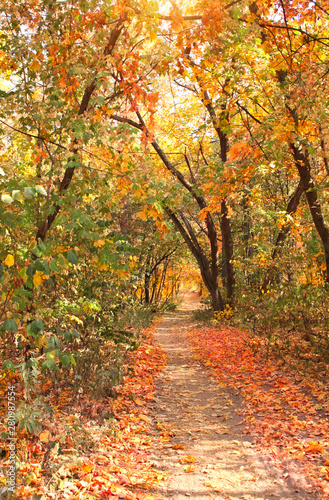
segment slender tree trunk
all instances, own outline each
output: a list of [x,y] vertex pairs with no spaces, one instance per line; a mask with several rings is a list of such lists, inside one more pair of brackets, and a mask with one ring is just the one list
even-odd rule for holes
[[[197,240],[192,228],[186,219],[187,218],[183,218],[185,225],[187,224],[187,231],[177,216],[168,206],[164,205],[164,210],[172,221],[182,236],[188,247],[195,258],[198,264],[203,281],[212,298],[212,304],[214,311],[224,310],[224,304],[218,286],[218,263],[214,266],[214,260],[212,260],[212,265],[210,266],[207,258]],[[215,259],[216,255],[216,244],[218,252],[217,234],[215,232],[216,240],[212,242],[212,259]],[[218,260],[218,253],[217,258]]]
[[228,214],[228,208],[224,199],[221,204],[221,229],[223,242],[224,252],[225,252],[226,276],[227,298],[230,304],[233,305],[234,301],[235,275],[233,264],[233,242],[230,221]]
[[150,302],[150,275],[148,271],[146,271],[144,277],[144,298],[145,304],[149,304]]
[[[304,188],[301,179],[298,185],[291,197],[288,204],[286,211],[287,215],[291,215],[295,213],[297,209],[302,195],[304,191]],[[291,224],[287,224],[281,229],[277,237],[272,254],[272,260],[274,261],[279,254],[283,246],[291,228]],[[267,287],[273,283],[274,279],[274,273],[273,269],[271,269],[265,279],[262,286],[262,290],[265,291]]]
[[[298,207],[300,199],[304,191],[303,184],[301,179],[296,189],[290,199],[287,207],[286,212],[289,215],[294,214]],[[288,235],[291,228],[290,224],[283,227],[279,233],[272,253],[272,259],[274,260],[280,251]]]
[[291,142],[290,147],[292,151],[296,166],[303,184],[304,190],[314,224],[323,244],[326,266],[326,282],[329,283],[329,229],[325,222],[322,212],[320,203],[318,199],[317,191],[311,176],[311,168],[307,151],[303,150],[301,146],[298,146]]

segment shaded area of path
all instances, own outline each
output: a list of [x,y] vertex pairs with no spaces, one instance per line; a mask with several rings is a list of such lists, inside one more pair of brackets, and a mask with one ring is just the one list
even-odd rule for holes
[[157,379],[153,414],[156,425],[154,431],[158,438],[159,448],[153,452],[153,465],[168,473],[168,480],[163,482],[152,493],[156,499],[182,499],[188,497],[198,499],[240,499],[251,500],[276,499],[303,500],[320,498],[310,490],[307,480],[292,469],[288,475],[276,467],[271,457],[265,453],[261,454],[254,449],[253,438],[250,434],[244,434],[241,413],[243,401],[240,395],[235,390],[220,386],[209,369],[199,364],[193,357],[186,332],[194,326],[191,317],[191,311],[197,304],[190,300],[179,311],[168,313],[156,329],[155,338],[167,355],[167,368]]

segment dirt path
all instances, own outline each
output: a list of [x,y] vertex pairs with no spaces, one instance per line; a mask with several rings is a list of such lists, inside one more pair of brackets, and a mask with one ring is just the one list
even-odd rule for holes
[[188,329],[192,327],[191,310],[196,305],[192,303],[185,304],[179,311],[167,314],[156,330],[156,340],[167,354],[167,368],[157,379],[153,413],[156,424],[155,434],[158,436],[159,448],[152,453],[153,464],[157,469],[164,470],[168,476],[168,480],[161,483],[157,489],[152,492],[156,499],[183,499],[188,497],[198,499],[223,499],[266,500],[285,499],[302,500],[318,498],[315,493],[307,491],[307,480],[290,469],[289,476],[275,466],[269,455],[255,451],[252,435],[243,433],[241,412],[243,401],[239,394],[232,389],[220,387],[210,370],[194,360],[187,336]]

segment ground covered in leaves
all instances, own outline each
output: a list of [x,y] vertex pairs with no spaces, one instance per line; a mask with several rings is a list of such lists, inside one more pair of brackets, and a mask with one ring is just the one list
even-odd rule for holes
[[169,480],[159,483],[152,491],[156,499],[182,498],[233,500],[267,500],[274,499],[305,500],[329,498],[329,421],[328,390],[321,383],[285,370],[274,360],[266,359],[260,348],[255,349],[254,343],[260,341],[244,331],[224,326],[201,326],[191,321],[192,303],[182,310],[168,314],[155,331],[156,339],[167,354],[167,368],[157,379],[153,413],[156,423],[154,432],[158,435],[159,447],[152,452],[153,465],[167,473]]
[[[129,356],[129,373],[117,389],[118,395],[99,400],[92,399],[89,394],[73,394],[71,390],[61,386],[56,392],[50,391],[51,383],[45,383],[40,389],[44,395],[50,392],[48,402],[50,411],[48,420],[43,419],[41,432],[36,435],[29,434],[24,430],[17,433],[17,446],[16,497],[21,500],[34,499],[71,499],[97,500],[110,498],[135,499],[150,499],[148,492],[156,482],[164,478],[164,474],[152,467],[148,460],[148,451],[153,442],[148,430],[151,421],[148,406],[153,397],[153,376],[160,368],[163,362],[161,353],[152,340],[152,328],[144,332],[144,340],[141,346]],[[8,468],[7,433],[6,425],[2,425],[2,454],[0,480],[0,489],[3,494],[2,498],[6,498],[6,472]],[[5,424],[6,412],[6,395],[7,385],[13,383],[17,387],[17,379],[6,376],[1,381],[3,407],[1,409],[2,416],[1,421]],[[21,393],[16,393],[16,401],[23,397]]]
[[[198,305],[190,300],[179,311],[171,312],[144,332],[144,340],[138,349],[130,354],[128,372],[114,394],[102,399],[92,399],[89,394],[82,392],[75,394],[63,384],[54,391],[50,383],[45,382],[40,389],[50,408],[49,417],[42,419],[42,429],[34,436],[24,431],[17,432],[17,480],[16,497],[23,500],[46,499],[98,500],[112,498],[133,500],[180,499],[186,498],[232,500],[323,500],[329,497],[329,390],[322,381],[284,368],[275,359],[265,358],[259,339],[242,330],[223,325],[202,325],[192,320],[191,311]],[[5,492],[8,461],[6,426],[2,425],[0,492]],[[1,381],[3,400],[1,421],[5,423],[7,386],[13,381],[8,374]],[[18,401],[23,394],[16,394]]]
[[209,327],[200,329],[193,329],[189,333],[197,359],[214,369],[220,385],[232,387],[239,391],[246,404],[243,414],[244,431],[254,436],[257,450],[267,450],[277,465],[289,475],[290,464],[300,473],[311,479],[310,484],[314,494],[317,490],[325,498],[329,498],[329,393],[327,384],[309,376],[305,377],[293,371],[286,370],[273,359],[265,359],[262,349],[254,349],[259,340],[253,337],[245,331],[226,327],[216,328]]

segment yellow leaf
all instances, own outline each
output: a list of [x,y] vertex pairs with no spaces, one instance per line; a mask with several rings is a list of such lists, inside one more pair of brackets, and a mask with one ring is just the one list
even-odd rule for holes
[[188,466],[184,468],[185,472],[190,473],[190,472],[194,472],[194,470],[195,470],[193,465],[189,465],[191,466]]
[[33,71],[37,71],[39,70],[41,66],[40,62],[36,59],[34,59],[30,65],[30,67]]
[[15,260],[13,256],[14,255],[8,254],[4,262],[8,267],[10,267],[14,265]]
[[101,247],[105,245],[105,240],[103,239],[98,239],[100,240],[96,240],[94,243],[94,246],[97,247]]
[[157,34],[153,31],[151,31],[150,34],[150,38],[151,42],[156,42],[157,40]]
[[36,287],[40,286],[43,280],[42,275],[43,277],[43,272],[41,271],[36,271],[33,278],[33,282]]
[[145,220],[143,221],[147,220],[147,213],[144,211],[139,211],[141,212],[137,212],[136,216],[137,214],[137,218],[138,217],[143,220]]
[[35,345],[39,348],[40,348],[47,345],[47,340],[46,335],[42,335],[44,336],[38,337],[35,341]]
[[93,469],[93,465],[89,464],[87,464],[82,467],[83,472],[88,473],[92,471]]
[[41,432],[39,436],[40,441],[44,442],[45,443],[49,442],[50,437],[50,433],[47,429],[46,431]]
[[106,106],[103,106],[102,111],[109,116],[111,116],[116,113],[116,110],[114,109],[106,108]]
[[74,321],[83,326],[83,321],[78,317],[74,315],[71,315],[67,318],[71,321]]
[[163,443],[167,443],[170,439],[170,437],[168,433],[163,433],[165,434],[160,437],[160,442]]
[[193,455],[190,455],[185,457],[179,462],[184,463],[194,463],[195,461],[195,459]]

